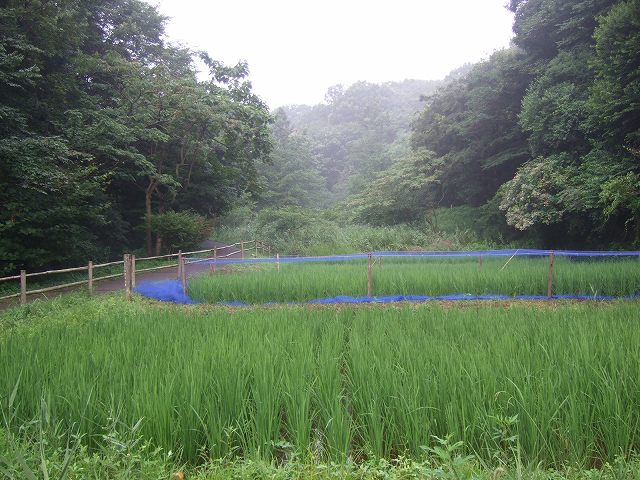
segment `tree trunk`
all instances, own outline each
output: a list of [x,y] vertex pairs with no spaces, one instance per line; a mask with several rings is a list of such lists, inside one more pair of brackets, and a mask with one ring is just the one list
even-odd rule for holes
[[151,226],[152,204],[152,194],[155,187],[155,182],[151,181],[149,185],[145,192],[145,199],[146,221],[146,249],[148,257],[153,255],[152,235]]

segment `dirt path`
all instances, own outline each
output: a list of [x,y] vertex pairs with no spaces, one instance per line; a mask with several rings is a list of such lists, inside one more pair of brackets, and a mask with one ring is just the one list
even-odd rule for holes
[[[136,273],[136,284],[151,281],[158,281],[178,278],[177,266],[154,271],[146,272]],[[100,281],[94,281],[94,292],[99,294],[108,293],[125,289],[123,276]],[[209,240],[202,243],[199,248],[202,249],[209,249],[218,248],[217,255],[220,257],[229,255],[227,258],[240,258],[240,252],[234,247],[229,247],[223,243]],[[28,302],[38,298],[43,299],[53,298],[71,292],[88,288],[85,286],[79,286],[38,294],[28,295]],[[186,264],[186,273],[188,277],[207,271],[211,268],[208,264]],[[11,299],[6,301],[0,301],[0,310],[3,310],[13,305],[19,304],[19,299]]]
[[[178,271],[177,266],[149,272],[136,273],[136,284],[149,281],[158,281],[178,278]],[[217,255],[220,257],[229,255],[229,258],[240,258],[240,252],[234,247],[228,247],[223,243],[212,241],[206,241],[200,245],[199,249],[209,249],[218,248]],[[94,291],[98,293],[107,293],[124,289],[123,278],[115,278],[94,283]],[[187,263],[185,266],[187,277],[210,270],[209,264],[191,264]]]

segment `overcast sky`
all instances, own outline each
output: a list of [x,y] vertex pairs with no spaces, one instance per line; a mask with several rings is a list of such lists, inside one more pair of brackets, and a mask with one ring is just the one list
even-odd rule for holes
[[147,0],[169,18],[167,33],[169,40],[207,51],[214,58],[231,65],[240,60],[248,61],[254,91],[273,108],[287,104],[314,104],[322,101],[328,87],[337,84],[349,85],[360,80],[378,83],[406,79],[440,79],[457,66],[485,58],[495,50],[509,45],[513,15],[504,8],[507,0],[284,0]]

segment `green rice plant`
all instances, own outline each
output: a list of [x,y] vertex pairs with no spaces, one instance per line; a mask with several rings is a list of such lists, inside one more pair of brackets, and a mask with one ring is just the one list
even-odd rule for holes
[[[384,257],[375,260],[372,270],[373,296],[406,295],[425,295],[434,296],[458,294],[481,295],[485,294],[516,295],[547,295],[548,258],[503,258],[397,258]],[[300,302],[342,295],[367,296],[367,262],[359,259],[338,262],[282,263],[279,272],[274,264],[263,264],[258,268],[235,275],[203,275],[193,278],[189,284],[189,294],[197,300],[210,303],[235,301],[257,304],[268,302]],[[607,295],[619,297],[640,293],[640,263],[635,259],[601,259],[589,261],[578,261],[558,256],[555,260],[553,279],[553,294]]]
[[322,320],[317,313],[309,318],[319,331],[315,355],[317,378],[314,391],[314,404],[316,411],[315,433],[312,446],[314,455],[320,457],[327,457],[337,461],[344,461],[351,452],[351,444],[353,433],[353,425],[350,410],[349,388],[345,376],[345,353],[348,343],[348,319],[324,315]]
[[304,458],[310,454],[312,449],[312,435],[316,412],[312,407],[312,397],[317,377],[314,360],[315,336],[312,328],[286,329],[287,335],[285,344],[282,385],[283,399],[283,422],[286,426],[287,438],[297,455]]
[[451,457],[473,455],[481,461],[508,469],[577,464],[588,467],[640,453],[640,328],[637,302],[494,305],[440,306],[436,304],[322,308],[298,306],[241,309],[159,306],[139,301],[121,302],[111,298],[68,304],[64,309],[41,313],[33,321],[0,329],[0,408],[6,418],[10,403],[12,425],[22,425],[37,417],[45,404],[48,429],[76,432],[89,453],[105,449],[105,427],[114,422],[131,427],[150,447],[175,452],[176,457],[193,465],[213,459],[250,459],[256,462],[302,458],[309,461],[368,462],[377,459],[421,459],[438,446],[437,438],[464,443]]

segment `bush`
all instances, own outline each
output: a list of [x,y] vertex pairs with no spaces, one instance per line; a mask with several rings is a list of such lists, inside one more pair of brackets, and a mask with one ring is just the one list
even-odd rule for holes
[[225,216],[216,232],[216,240],[228,243],[233,243],[242,240],[259,239],[271,244],[272,252],[284,255],[322,255],[383,250],[449,250],[477,248],[481,249],[490,247],[490,242],[480,241],[473,231],[467,229],[463,230],[456,228],[450,231],[434,230],[428,226],[412,225],[376,226],[341,223],[335,212],[330,210],[316,210],[297,207],[286,207],[277,209],[265,209],[252,216],[241,215],[245,222],[238,222],[239,215],[235,212],[228,220]]
[[338,225],[323,218],[320,212],[299,207],[286,207],[277,209],[265,209],[258,213],[255,221],[257,238],[268,240],[276,251],[289,254],[300,255],[307,254],[315,245],[334,245],[339,233]]
[[151,228],[154,233],[161,237],[164,249],[173,252],[179,249],[187,250],[196,248],[204,240],[208,238],[212,231],[213,226],[211,221],[205,217],[196,213],[189,211],[178,212],[170,211],[160,214],[155,214],[151,216]]

